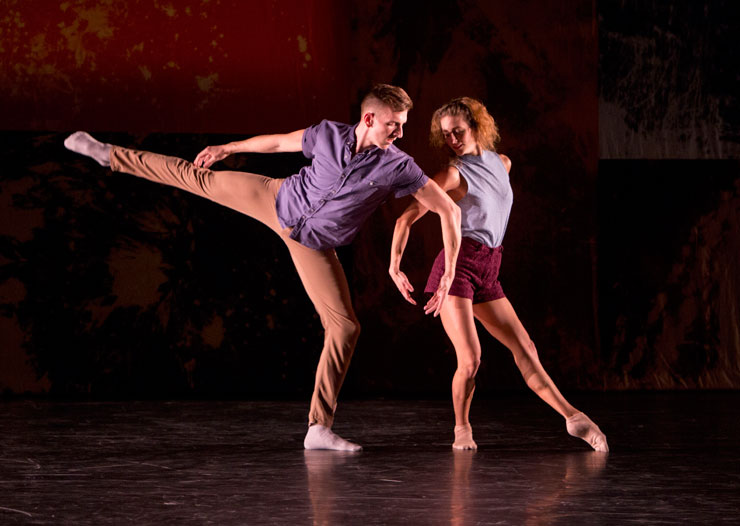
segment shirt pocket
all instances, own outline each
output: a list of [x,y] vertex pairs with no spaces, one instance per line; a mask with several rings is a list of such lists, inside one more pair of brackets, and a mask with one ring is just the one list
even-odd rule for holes
[[382,182],[377,180],[372,180],[364,182],[364,191],[367,197],[380,203],[385,201],[393,192],[394,188],[386,182]]
[[362,182],[366,189],[373,192],[382,191],[387,192],[392,191],[394,187],[388,179],[389,178],[381,176],[379,177],[368,177]]

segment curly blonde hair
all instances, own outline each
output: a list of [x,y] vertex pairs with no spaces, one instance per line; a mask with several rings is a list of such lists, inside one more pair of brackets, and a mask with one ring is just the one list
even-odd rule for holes
[[[497,124],[484,105],[478,100],[468,97],[461,97],[452,100],[436,110],[432,116],[430,134],[430,142],[433,147],[443,149],[446,144],[441,128],[441,118],[447,116],[462,116],[468,124],[473,132],[476,140],[481,147],[488,150],[495,151],[495,146],[500,140]],[[450,156],[455,157],[454,152],[449,151]]]

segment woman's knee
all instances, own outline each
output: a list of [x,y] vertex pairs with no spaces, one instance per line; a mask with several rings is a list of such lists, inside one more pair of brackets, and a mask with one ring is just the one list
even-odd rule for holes
[[468,380],[474,379],[480,366],[481,361],[479,356],[474,356],[463,360],[458,360],[457,373],[461,375]]
[[533,341],[527,336],[523,338],[521,344],[524,350],[529,356],[533,358],[537,358],[538,354],[537,349]]

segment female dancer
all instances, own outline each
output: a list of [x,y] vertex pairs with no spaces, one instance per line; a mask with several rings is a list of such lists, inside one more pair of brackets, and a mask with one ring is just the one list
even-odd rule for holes
[[[540,363],[536,348],[505,295],[497,278],[501,262],[502,242],[513,200],[508,173],[512,165],[508,157],[496,153],[495,144],[499,139],[496,123],[483,104],[468,97],[455,99],[436,110],[432,118],[430,139],[433,146],[439,148],[447,147],[451,159],[448,167],[436,175],[434,179],[460,207],[462,240],[453,283],[449,291],[449,296],[440,313],[445,331],[453,343],[457,357],[457,368],[452,381],[452,396],[456,422],[453,449],[477,449],[469,421],[469,414],[481,352],[474,320],[478,319],[487,331],[510,350],[527,385],[542,399],[565,418],[567,432],[586,441],[597,451],[608,452],[607,439],[597,425],[571,405],[559,391]],[[428,211],[415,201],[402,214],[396,222],[392,244],[390,274],[407,300],[415,305],[410,293],[413,289],[404,273],[400,271],[400,263],[408,238],[411,225]],[[444,250],[435,260],[425,291],[434,293],[444,270]]]

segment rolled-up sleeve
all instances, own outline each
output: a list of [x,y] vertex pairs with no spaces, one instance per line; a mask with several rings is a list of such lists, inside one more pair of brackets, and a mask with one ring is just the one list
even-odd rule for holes
[[395,185],[397,189],[395,193],[395,197],[398,198],[414,193],[425,185],[429,180],[429,178],[413,160],[409,160],[404,168],[400,171]]
[[319,127],[323,125],[325,121],[323,121],[317,125],[310,126],[304,130],[302,141],[302,150],[305,157],[311,159],[314,157],[313,152],[316,142],[319,131]]

